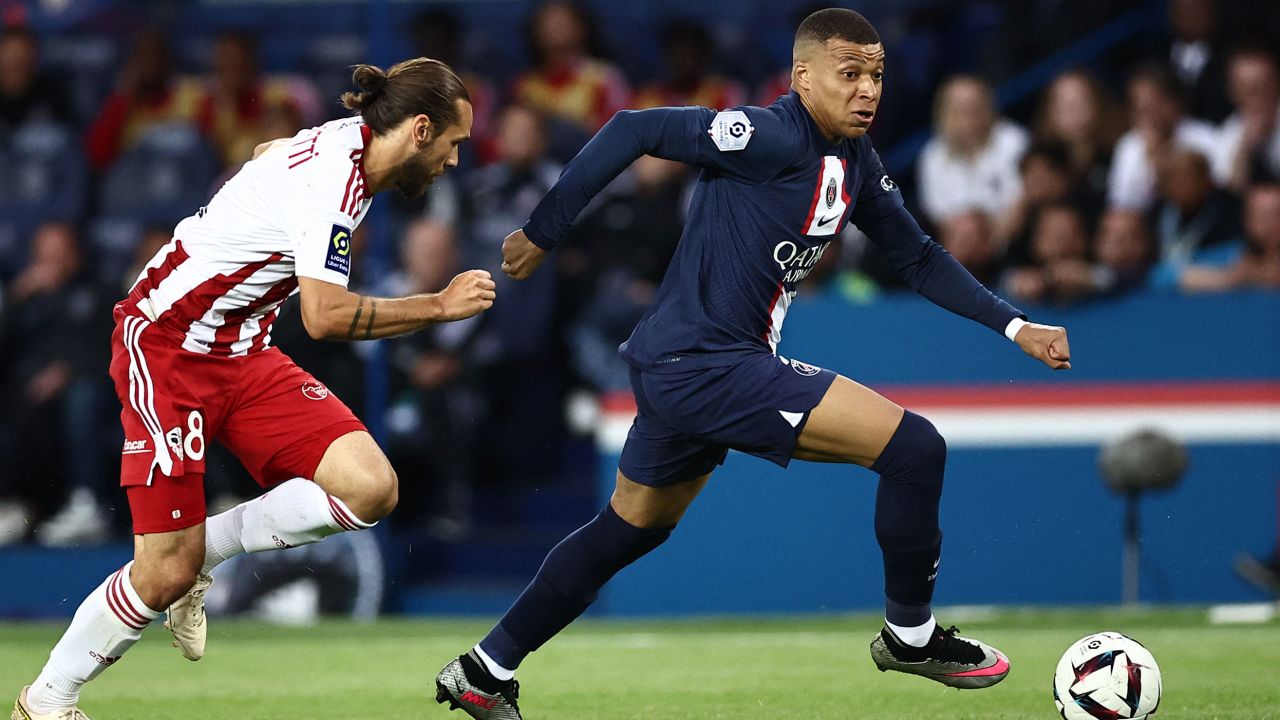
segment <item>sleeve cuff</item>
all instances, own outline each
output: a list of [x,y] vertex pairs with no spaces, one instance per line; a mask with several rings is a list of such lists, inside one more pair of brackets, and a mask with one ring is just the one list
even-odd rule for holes
[[1028,321],[1020,317],[1014,317],[1008,324],[1004,330],[1004,334],[1010,341],[1014,341],[1019,330],[1028,324]]
[[532,223],[528,223],[522,228],[526,236],[534,245],[544,250],[549,252],[555,249],[556,242],[543,236],[534,229]]

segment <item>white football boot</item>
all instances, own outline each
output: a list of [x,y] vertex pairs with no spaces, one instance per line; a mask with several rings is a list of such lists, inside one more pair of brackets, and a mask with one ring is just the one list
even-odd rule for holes
[[200,660],[204,655],[207,636],[207,627],[204,595],[213,583],[213,577],[207,573],[201,572],[192,588],[181,598],[168,607],[168,618],[163,625],[170,630],[175,639],[173,646],[178,647],[186,658],[192,661]]
[[38,713],[30,709],[27,703],[27,695],[30,685],[23,688],[15,703],[11,716],[11,720],[89,720],[88,716],[76,707],[62,708],[50,713]]

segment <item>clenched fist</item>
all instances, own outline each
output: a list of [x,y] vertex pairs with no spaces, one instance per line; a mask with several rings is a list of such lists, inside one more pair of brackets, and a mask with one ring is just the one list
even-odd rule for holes
[[469,270],[455,276],[446,288],[438,294],[440,313],[439,321],[452,321],[464,319],[475,315],[491,307],[496,297],[496,285],[489,272],[482,270]]
[[1029,355],[1043,362],[1054,370],[1070,369],[1070,352],[1065,327],[1049,326],[1029,322],[1016,333],[1015,342]]
[[547,252],[530,241],[523,230],[518,230],[506,236],[502,248],[503,262],[501,267],[504,272],[514,279],[521,280],[529,277],[545,259]]

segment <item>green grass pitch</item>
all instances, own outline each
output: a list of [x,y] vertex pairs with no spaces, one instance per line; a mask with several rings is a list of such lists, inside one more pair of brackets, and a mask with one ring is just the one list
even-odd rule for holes
[[[1202,609],[1161,609],[1142,612],[1007,610],[961,623],[961,631],[991,642],[1011,656],[1012,672],[1004,683],[986,690],[958,692],[919,678],[875,671],[866,648],[880,621],[873,616],[665,621],[598,621],[578,623],[529,659],[521,670],[523,712],[529,720],[726,720],[775,719],[816,720],[1051,719],[1057,716],[1051,697],[1051,675],[1062,650],[1090,631],[1117,630],[1137,638],[1152,650],[1163,672],[1165,692],[1158,719],[1280,720],[1280,625],[1210,626]],[[227,719],[232,720],[464,719],[433,702],[434,672],[487,631],[486,621],[386,620],[369,626],[337,621],[296,629],[214,619],[206,659],[191,664],[168,645],[166,631],[154,626],[121,662],[86,688],[81,707],[95,720]],[[9,699],[38,672],[62,625],[0,624],[0,687]]]

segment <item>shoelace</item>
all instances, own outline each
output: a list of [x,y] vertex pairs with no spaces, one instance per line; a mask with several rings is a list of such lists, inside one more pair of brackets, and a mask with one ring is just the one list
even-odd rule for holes
[[205,587],[197,588],[193,588],[190,593],[191,597],[191,613],[194,618],[201,619],[204,614],[204,602],[203,598],[205,593],[210,587],[206,585]]
[[981,662],[985,657],[981,649],[973,644],[957,637],[958,628],[954,625],[946,630],[939,631],[942,641],[939,654],[948,659],[955,657],[959,658],[962,662],[971,663]]

